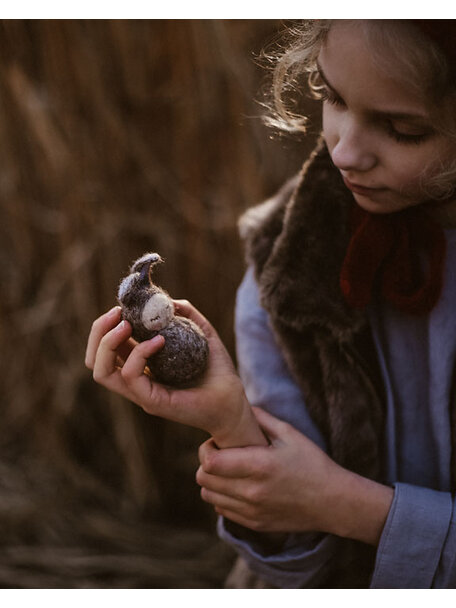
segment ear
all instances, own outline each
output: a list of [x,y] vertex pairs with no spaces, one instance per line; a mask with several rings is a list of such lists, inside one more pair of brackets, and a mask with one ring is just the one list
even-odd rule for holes
[[164,261],[158,253],[146,253],[135,261],[131,267],[130,273],[140,272],[143,267],[146,266],[150,267],[156,264]]

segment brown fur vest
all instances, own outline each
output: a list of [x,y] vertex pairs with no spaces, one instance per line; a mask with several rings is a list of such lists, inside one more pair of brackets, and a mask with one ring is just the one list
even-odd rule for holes
[[324,144],[320,142],[298,177],[287,183],[275,197],[247,211],[240,221],[241,236],[245,239],[248,263],[253,264],[260,291],[261,303],[269,314],[274,331],[288,365],[303,393],[309,412],[326,439],[329,454],[341,465],[369,478],[382,480],[381,451],[384,416],[382,383],[368,322],[364,313],[349,308],[343,299],[339,285],[339,276],[348,243],[348,213],[354,199],[344,185],[338,171],[333,165]]

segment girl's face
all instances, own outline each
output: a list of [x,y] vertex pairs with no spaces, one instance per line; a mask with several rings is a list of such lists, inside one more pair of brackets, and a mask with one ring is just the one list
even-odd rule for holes
[[318,58],[318,64],[323,85],[323,133],[333,162],[340,171],[346,185],[352,192],[357,203],[366,210],[375,213],[390,213],[416,205],[427,200],[423,190],[426,179],[423,175],[433,175],[456,151],[449,138],[436,132],[431,124],[425,102],[400,81],[399,74],[394,74],[394,65],[392,59],[391,74],[396,75],[394,79],[376,64],[360,28],[353,24],[338,23],[332,27]]

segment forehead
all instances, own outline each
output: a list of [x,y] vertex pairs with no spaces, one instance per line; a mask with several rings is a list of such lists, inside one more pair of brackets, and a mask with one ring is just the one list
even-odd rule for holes
[[425,117],[427,113],[427,105],[424,93],[410,86],[408,78],[404,78],[404,61],[398,61],[387,45],[382,45],[380,36],[374,43],[372,38],[368,37],[361,23],[345,22],[336,22],[331,28],[319,54],[318,61],[331,86],[347,101],[358,101],[380,110],[390,110],[395,112],[416,113]]

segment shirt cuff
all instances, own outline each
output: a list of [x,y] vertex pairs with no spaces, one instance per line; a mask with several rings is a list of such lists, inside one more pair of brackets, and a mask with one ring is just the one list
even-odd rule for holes
[[253,572],[265,580],[278,587],[285,588],[317,587],[319,582],[327,576],[329,564],[334,554],[335,547],[338,541],[337,537],[321,533],[290,534],[280,548],[263,541],[261,535],[220,517],[218,521],[218,533],[220,537],[235,548],[239,555],[243,557]]
[[374,572],[371,582],[371,588],[432,588],[433,580],[439,564],[452,516],[452,502],[450,493],[401,483],[397,483],[391,508],[379,544]]

